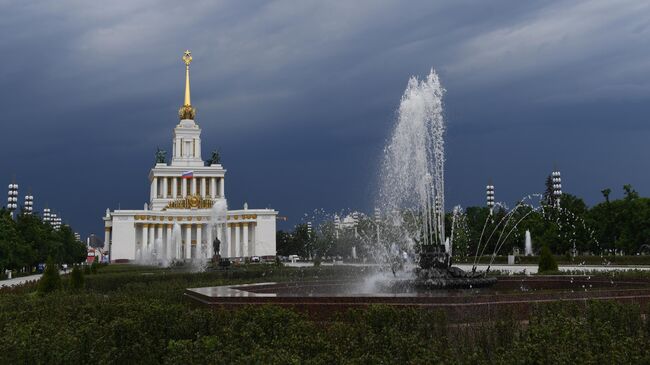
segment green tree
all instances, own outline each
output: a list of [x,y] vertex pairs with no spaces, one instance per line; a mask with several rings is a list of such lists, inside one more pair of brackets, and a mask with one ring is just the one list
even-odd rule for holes
[[84,278],[83,273],[79,265],[74,265],[70,275],[70,289],[74,291],[77,291],[83,289],[84,285]]
[[47,261],[45,270],[38,284],[38,293],[42,294],[46,294],[56,290],[61,289],[62,285],[58,265],[51,256]]
[[553,180],[552,175],[548,175],[546,180],[545,183],[545,190],[543,196],[543,201],[546,205],[551,206],[555,205],[554,204],[554,195]]
[[4,208],[0,210],[0,269],[5,270],[18,270],[29,265],[30,257],[30,250],[24,243],[22,237],[16,228],[16,224],[12,218],[9,211]]
[[538,268],[538,272],[541,273],[555,272],[558,270],[558,266],[548,246],[544,245],[542,248]]
[[606,188],[602,190],[601,189],[601,194],[602,193],[606,203],[609,203],[609,198],[611,191],[611,189],[610,188]]

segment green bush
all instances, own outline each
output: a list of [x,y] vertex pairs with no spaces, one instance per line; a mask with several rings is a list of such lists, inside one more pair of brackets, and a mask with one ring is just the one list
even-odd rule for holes
[[84,285],[84,277],[79,265],[75,265],[72,270],[70,276],[70,282],[69,282],[71,290],[76,291],[83,289]]
[[261,265],[243,266],[235,270],[195,273],[125,265],[108,265],[99,274],[85,277],[86,291],[56,291],[46,296],[32,295],[33,285],[0,293],[0,364],[45,363],[59,364],[84,363],[91,359],[96,363],[191,364],[255,364],[334,364],[341,363],[364,364],[446,363],[455,364],[566,363],[647,363],[650,359],[650,325],[643,322],[640,306],[610,302],[562,302],[536,306],[526,324],[516,320],[512,313],[490,310],[485,322],[463,324],[449,323],[444,314],[435,310],[372,305],[343,313],[329,322],[314,321],[304,315],[285,308],[263,305],[231,310],[198,306],[184,300],[183,291],[188,287],[241,283],[264,280],[335,279],[359,275],[364,268],[326,267],[302,269]]
[[62,285],[58,266],[50,256],[47,261],[45,270],[39,282],[38,286],[38,290],[39,294],[46,294],[52,292],[56,290],[61,289]]
[[541,273],[558,272],[558,266],[548,246],[543,246],[541,251],[538,268],[538,272]]
[[91,274],[97,274],[99,266],[99,265],[97,261],[98,260],[94,260],[90,267]]

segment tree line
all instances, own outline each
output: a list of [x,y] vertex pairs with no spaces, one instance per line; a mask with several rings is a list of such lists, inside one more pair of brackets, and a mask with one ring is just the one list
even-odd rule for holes
[[[491,209],[484,206],[471,206],[456,214],[450,212],[446,214],[446,237],[452,237],[454,257],[473,257],[477,255],[507,255],[518,249],[523,255],[525,231],[530,231],[535,255],[546,245],[555,255],[612,255],[616,254],[635,255],[646,250],[650,252],[650,198],[641,197],[630,185],[623,185],[623,198],[615,200],[610,199],[611,189],[602,189],[603,200],[589,208],[582,199],[572,194],[562,194],[557,206],[550,190],[541,196],[531,197],[526,201],[517,202],[510,208],[498,205]],[[350,257],[354,246],[358,257],[368,257],[376,242],[377,232],[383,230],[385,223],[376,221],[371,216],[360,214],[355,228],[337,229],[332,221],[321,222],[312,230],[305,224],[299,224],[291,231],[278,231],[276,239],[279,255],[298,255],[302,257],[330,257],[335,256]],[[412,214],[404,214],[403,218],[407,225],[409,220],[420,219]]]
[[76,239],[71,227],[67,225],[61,225],[59,230],[53,229],[51,225],[45,222],[36,214],[27,214],[21,213],[13,220],[9,211],[3,208],[0,211],[0,272],[7,270],[19,270],[27,272],[33,272],[38,265],[46,262],[48,258],[59,264],[63,263],[72,264],[79,263],[85,260],[87,255],[87,250],[84,244]]

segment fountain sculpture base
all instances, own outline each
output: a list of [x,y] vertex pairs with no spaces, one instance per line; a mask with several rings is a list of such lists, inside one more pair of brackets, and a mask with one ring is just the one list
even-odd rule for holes
[[445,250],[444,245],[437,246],[425,247],[420,254],[419,266],[415,271],[415,279],[411,285],[417,288],[434,289],[478,288],[490,286],[495,284],[497,280],[496,277],[487,277],[484,273],[472,272],[466,272],[459,268],[451,266],[451,257]]

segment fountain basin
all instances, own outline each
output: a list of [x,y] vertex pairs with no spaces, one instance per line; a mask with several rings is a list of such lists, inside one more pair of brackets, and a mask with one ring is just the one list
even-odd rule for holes
[[642,280],[613,280],[602,278],[555,276],[543,277],[500,277],[492,287],[486,288],[430,290],[414,287],[406,291],[401,291],[393,286],[393,290],[382,287],[379,292],[364,291],[360,286],[358,281],[340,280],[332,280],[289,282],[277,282],[197,288],[186,289],[185,296],[195,303],[221,309],[234,309],[249,305],[276,305],[300,311],[317,320],[328,320],[340,313],[350,309],[363,309],[370,305],[375,304],[443,311],[449,320],[455,322],[476,322],[488,320],[498,313],[508,312],[514,319],[527,319],[536,306],[558,301],[584,303],[589,300],[613,300],[629,303],[638,303],[643,311],[650,303],[650,283]]

